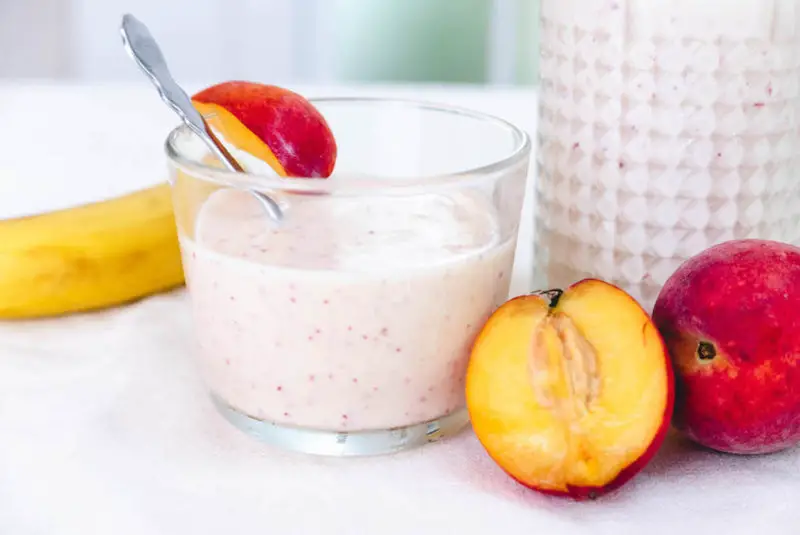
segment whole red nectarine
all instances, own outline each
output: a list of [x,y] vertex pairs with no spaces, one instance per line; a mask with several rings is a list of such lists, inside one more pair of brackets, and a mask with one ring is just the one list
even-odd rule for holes
[[653,318],[669,349],[676,373],[676,400],[674,426],[695,441],[709,448],[728,453],[751,454],[774,452],[800,443],[800,248],[775,241],[747,239],[725,242],[707,249],[682,264],[662,288],[654,307]]

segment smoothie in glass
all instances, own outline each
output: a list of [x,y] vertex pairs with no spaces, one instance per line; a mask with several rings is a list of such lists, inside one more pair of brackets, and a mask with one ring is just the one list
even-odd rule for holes
[[396,428],[431,420],[461,409],[464,403],[464,376],[470,344],[489,314],[508,297],[514,241],[503,241],[487,207],[464,195],[429,195],[368,203],[311,198],[296,204],[280,231],[266,225],[260,205],[246,193],[224,189],[209,197],[198,216],[195,239],[181,238],[187,278],[195,311],[201,363],[212,392],[233,408],[258,419],[334,431]]
[[[374,99],[328,99],[316,102],[335,134],[339,151],[336,170],[324,180],[230,173],[206,165],[206,148],[185,129],[174,130],[166,144],[172,170],[175,211],[195,329],[198,368],[218,408],[232,424],[268,442],[299,451],[335,455],[379,454],[419,445],[453,434],[468,422],[463,383],[473,341],[491,313],[508,298],[529,161],[530,141],[526,134],[505,121],[474,112],[423,103]],[[281,205],[283,220],[272,220],[248,187],[261,187]]]

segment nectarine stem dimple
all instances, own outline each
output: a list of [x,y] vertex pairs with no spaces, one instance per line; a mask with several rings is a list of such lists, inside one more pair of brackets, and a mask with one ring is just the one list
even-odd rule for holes
[[697,355],[700,360],[712,360],[717,354],[715,346],[711,343],[702,341],[698,343],[697,351]]
[[557,305],[559,300],[563,294],[563,290],[559,289],[552,289],[548,290],[542,290],[533,292],[531,295],[534,295],[546,297],[549,301],[549,307],[554,309]]

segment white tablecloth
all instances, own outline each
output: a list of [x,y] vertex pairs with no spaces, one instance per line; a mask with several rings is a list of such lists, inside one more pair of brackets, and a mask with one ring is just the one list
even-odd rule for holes
[[[206,395],[191,362],[191,329],[184,292],[178,291],[115,310],[52,320],[0,324],[0,535],[291,533],[354,533],[377,534],[434,533],[561,534],[586,533],[633,534],[688,533],[729,535],[754,533],[800,534],[800,450],[753,458],[720,455],[701,450],[673,435],[647,469],[619,492],[600,501],[582,504],[538,495],[509,480],[485,454],[469,428],[453,439],[396,455],[359,459],[334,459],[301,456],[272,449],[235,430],[219,417]],[[0,218],[106,197],[163,180],[162,139],[176,120],[148,86],[98,88],[18,85],[0,88]],[[356,88],[299,88],[309,95],[357,93],[394,94],[460,104],[501,115],[535,133],[535,95],[523,90],[364,87]],[[512,293],[529,291],[531,203],[527,203]]]

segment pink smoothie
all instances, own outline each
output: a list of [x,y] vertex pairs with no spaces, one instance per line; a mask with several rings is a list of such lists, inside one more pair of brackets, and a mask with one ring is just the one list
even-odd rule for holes
[[222,189],[211,196],[199,211],[194,236],[180,235],[200,350],[198,361],[212,393],[237,411],[265,421],[323,430],[348,431],[401,427],[432,420],[464,408],[464,372],[472,341],[491,312],[507,298],[514,253],[514,240],[502,241],[491,203],[463,193],[434,194],[380,198],[307,197],[295,200],[281,228],[275,228],[248,193]]

